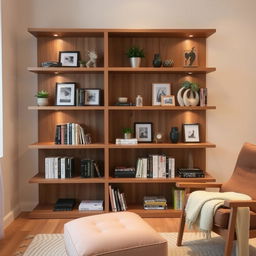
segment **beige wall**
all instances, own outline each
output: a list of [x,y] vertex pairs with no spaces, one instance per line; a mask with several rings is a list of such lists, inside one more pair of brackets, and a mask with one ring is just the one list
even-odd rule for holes
[[[18,128],[19,140],[19,150],[20,196],[23,209],[29,209],[32,204],[36,203],[37,193],[36,185],[29,185],[26,180],[37,171],[37,162],[36,153],[28,150],[26,145],[36,140],[36,113],[27,110],[27,105],[33,104],[36,85],[36,76],[25,71],[26,66],[36,65],[36,40],[26,32],[27,27],[70,27],[93,28],[217,28],[217,33],[208,39],[208,66],[217,66],[217,71],[207,76],[207,82],[209,93],[209,104],[217,106],[217,111],[208,111],[208,140],[217,144],[217,148],[207,150],[208,171],[220,181],[226,180],[232,172],[239,149],[244,141],[256,142],[255,127],[256,123],[255,118],[256,111],[255,104],[256,87],[255,68],[256,52],[255,17],[256,1],[252,0],[239,1],[235,0],[196,0],[192,1],[176,0],[132,0],[128,1],[114,0],[103,1],[97,0],[43,0],[25,0],[19,2],[19,11],[21,15],[19,21],[18,46],[18,70],[17,83],[19,95],[19,113],[20,119]],[[9,112],[16,106],[11,104]],[[16,176],[11,178],[16,180]]]
[[2,3],[3,45],[3,100],[4,120],[3,124],[4,138],[4,156],[2,161],[3,171],[4,191],[5,199],[4,203],[5,225],[11,222],[14,217],[20,212],[19,199],[20,201],[18,188],[19,182],[19,174],[18,151],[18,93],[16,85],[16,61],[17,63],[16,54],[17,54],[16,47],[17,40],[16,39],[16,8],[15,1],[5,0]]

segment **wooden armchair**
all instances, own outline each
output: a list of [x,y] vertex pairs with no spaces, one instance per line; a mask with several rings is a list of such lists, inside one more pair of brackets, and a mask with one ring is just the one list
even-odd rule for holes
[[[186,199],[191,189],[197,189],[214,188],[219,188],[221,192],[226,192],[230,191],[234,192],[243,193],[248,195],[254,200],[244,201],[225,201],[224,207],[219,208],[216,212],[214,218],[212,231],[222,236],[226,241],[224,256],[230,256],[232,251],[232,242],[236,239],[235,228],[235,224],[238,207],[250,207],[250,225],[249,238],[256,238],[256,182],[256,145],[245,143],[240,151],[234,171],[229,181],[223,184],[217,183],[177,183],[177,187],[184,188],[187,194]],[[185,223],[185,204],[182,213],[177,241],[177,246],[182,246],[182,241]]]

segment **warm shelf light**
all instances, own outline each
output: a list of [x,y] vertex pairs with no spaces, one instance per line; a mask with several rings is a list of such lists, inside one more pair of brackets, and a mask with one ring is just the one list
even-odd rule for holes
[[192,75],[193,73],[192,72],[188,72],[188,75]]
[[56,34],[53,34],[54,37],[58,37],[59,35],[55,33]]
[[195,35],[191,34],[187,37],[191,38],[194,37],[194,36]]
[[55,75],[58,75],[60,73],[58,72],[54,72]]

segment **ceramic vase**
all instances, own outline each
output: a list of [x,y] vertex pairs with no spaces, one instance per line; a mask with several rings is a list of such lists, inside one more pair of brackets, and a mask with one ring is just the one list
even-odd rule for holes
[[131,57],[130,60],[130,64],[132,68],[135,68],[140,67],[141,62],[141,58],[139,57]]
[[172,127],[170,133],[170,139],[172,143],[177,143],[179,139],[179,134],[178,127]]
[[[198,92],[195,92],[190,89],[188,89],[184,92],[183,97],[183,101],[185,106],[197,106],[199,102],[199,96]],[[189,93],[189,97],[188,95]]]
[[37,102],[38,106],[47,106],[48,104],[48,98],[37,98]]
[[124,133],[124,139],[131,139],[131,133]]
[[177,99],[180,106],[184,106],[183,95],[183,91],[186,89],[183,87],[181,88],[180,88],[177,94]]
[[154,56],[153,63],[153,67],[161,67],[162,63],[162,61],[160,55],[161,54],[155,54]]

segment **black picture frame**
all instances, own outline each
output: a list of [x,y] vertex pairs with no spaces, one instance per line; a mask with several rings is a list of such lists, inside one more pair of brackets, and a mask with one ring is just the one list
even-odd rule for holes
[[151,122],[135,122],[134,125],[134,130],[136,139],[137,137],[138,143],[152,143],[153,141],[153,123]]
[[79,51],[60,51],[59,54],[59,61],[62,65],[62,67],[79,67],[80,53]]
[[55,105],[58,106],[73,106],[77,103],[75,102],[76,96],[76,83],[72,82],[57,82],[56,85],[56,90]]
[[84,95],[84,105],[87,106],[100,106],[101,104],[101,91],[103,90],[96,88],[98,89],[92,88],[85,88],[84,93],[85,97]]
[[200,124],[198,123],[194,123],[192,124],[183,124],[183,134],[184,142],[187,143],[199,143],[200,141]]

